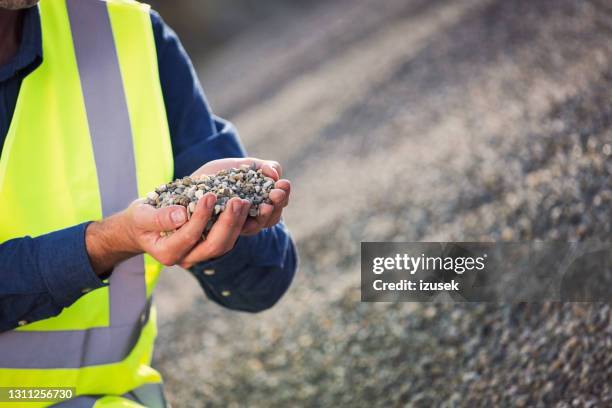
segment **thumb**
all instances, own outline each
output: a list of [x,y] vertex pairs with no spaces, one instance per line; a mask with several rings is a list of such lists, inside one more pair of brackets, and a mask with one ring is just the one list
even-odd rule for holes
[[150,205],[144,203],[137,205],[134,209],[134,221],[137,227],[147,231],[170,231],[178,228],[184,224],[187,220],[187,212],[184,206],[175,205],[163,208],[157,209]]

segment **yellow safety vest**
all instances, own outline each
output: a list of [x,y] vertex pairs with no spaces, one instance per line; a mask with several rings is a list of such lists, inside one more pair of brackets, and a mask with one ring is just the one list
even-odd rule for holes
[[[39,235],[110,215],[124,208],[133,200],[173,177],[173,159],[165,108],[159,79],[155,46],[148,6],[130,0],[42,0],[39,5],[42,29],[43,63],[23,81],[0,160],[0,242],[19,237]],[[132,258],[117,266],[105,287],[87,293],[58,316],[26,325],[0,335],[0,387],[75,387],[78,398],[58,405],[68,407],[143,406],[163,406],[159,374],[150,365],[156,333],[155,311],[151,304],[151,295],[162,266],[146,255]],[[53,402],[11,403],[12,408],[50,406]]]

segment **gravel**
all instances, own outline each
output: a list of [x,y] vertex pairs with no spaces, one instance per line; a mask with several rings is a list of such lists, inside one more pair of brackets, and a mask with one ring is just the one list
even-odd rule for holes
[[[198,292],[187,306],[162,318],[155,363],[164,376],[169,399],[177,406],[193,407],[378,406],[478,406],[595,407],[612,406],[612,310],[609,304],[557,303],[507,304],[371,304],[359,302],[359,241],[534,240],[609,241],[611,236],[612,158],[612,8],[604,1],[405,1],[341,0],[323,3],[304,15],[288,17],[282,32],[264,30],[243,37],[223,53],[216,64],[203,67],[203,81],[224,91],[209,94],[213,106],[227,106],[252,155],[279,159],[294,187],[285,220],[297,241],[301,259],[299,273],[289,293],[272,310],[256,316],[216,308]],[[160,291],[165,299],[184,298],[179,287],[165,293],[164,279],[177,284],[182,275],[173,272],[162,275]],[[234,67],[250,74],[249,85],[226,77]],[[283,70],[283,86],[270,85],[269,72]],[[188,288],[198,284],[186,277],[182,283]],[[312,27],[323,27],[312,37]]]
[[220,374],[205,401],[218,406],[245,396],[251,406],[405,406],[429,407],[434,406],[609,406],[612,402],[612,311],[608,304],[596,308],[580,304],[521,304],[506,306],[490,304],[438,305],[416,304],[374,305],[356,305],[360,296],[358,289],[348,290],[340,300],[330,305],[327,313],[301,321],[294,329],[275,337],[261,330],[261,338],[251,349],[235,354],[233,360],[240,363],[210,367]]
[[198,177],[185,177],[160,186],[148,194],[144,202],[157,208],[162,208],[174,205],[180,205],[186,207],[189,219],[195,210],[197,201],[208,193],[214,193],[217,199],[212,216],[205,227],[204,236],[210,230],[220,215],[226,208],[227,202],[234,197],[248,200],[252,203],[248,215],[255,218],[259,213],[259,205],[264,204],[270,204],[269,193],[274,188],[274,180],[263,175],[262,169],[258,169],[253,165],[243,165],[239,168],[233,168],[220,171],[213,175],[202,175]]

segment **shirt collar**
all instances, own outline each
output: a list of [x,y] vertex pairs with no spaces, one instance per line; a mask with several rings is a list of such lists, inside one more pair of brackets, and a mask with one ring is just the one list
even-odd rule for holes
[[27,8],[24,12],[22,32],[20,45],[16,54],[9,62],[0,67],[0,82],[5,81],[15,76],[25,77],[40,65],[42,61],[42,38],[38,6]]

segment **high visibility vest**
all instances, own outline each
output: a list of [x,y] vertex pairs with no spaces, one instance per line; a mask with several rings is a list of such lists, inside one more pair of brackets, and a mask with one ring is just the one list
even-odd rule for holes
[[[155,45],[148,6],[129,0],[42,0],[38,5],[41,19],[43,51],[43,63],[23,80],[14,113],[0,159],[0,242],[24,236],[36,236],[91,220],[101,219],[125,208],[133,200],[173,177],[173,159],[165,108],[159,79]],[[155,310],[151,305],[151,295],[162,266],[146,254],[132,258],[116,266],[106,286],[87,293],[56,317],[34,322],[0,334],[0,387],[74,387],[79,398],[60,404],[65,407],[114,406],[142,406],[132,401],[139,399],[144,406],[161,406],[160,375],[150,365],[156,331]],[[11,408],[49,406],[52,402],[11,404]]]

